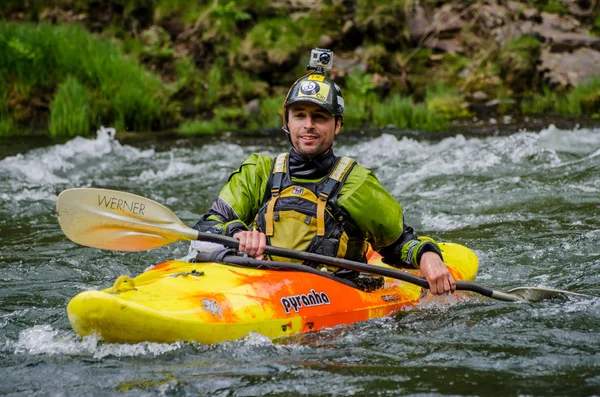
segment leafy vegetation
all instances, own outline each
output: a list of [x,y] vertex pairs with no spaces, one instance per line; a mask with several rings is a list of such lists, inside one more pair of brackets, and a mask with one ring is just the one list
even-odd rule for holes
[[508,42],[501,52],[499,58],[499,65],[501,70],[501,74],[505,82],[516,91],[523,91],[536,86],[535,71],[535,61],[538,56],[541,44],[538,38],[531,35],[524,35]]
[[471,115],[468,110],[464,105],[464,98],[456,88],[439,83],[434,86],[427,89],[426,94],[426,108],[433,113],[441,115],[444,119],[452,119],[468,117]]
[[[336,50],[334,77],[345,95],[345,128],[356,129],[394,125],[401,128],[441,130],[449,120],[473,116],[468,109],[503,114],[518,112],[525,114],[557,113],[574,117],[598,115],[598,78],[559,93],[555,87],[546,87],[536,66],[543,43],[533,35],[518,36],[504,44],[492,35],[484,15],[462,22],[460,37],[448,44],[453,49],[442,51],[409,35],[407,20],[416,3],[400,0],[368,0],[356,2],[326,1],[307,6],[275,4],[267,0],[138,0],[127,1],[51,0],[47,2],[6,0],[0,4],[3,16],[29,22],[0,22],[0,136],[46,131],[54,137],[88,134],[102,125],[113,125],[117,130],[148,131],[173,128],[186,135],[281,127],[281,105],[290,85],[304,73],[310,48],[327,47]],[[481,4],[470,0],[462,6],[436,0],[425,0],[423,8],[445,7],[445,12],[458,12],[465,16]],[[568,12],[561,0],[525,0],[521,6],[561,14]],[[587,22],[592,33],[600,34],[600,15]],[[434,42],[447,39],[448,32],[430,32],[426,37]]]
[[521,110],[523,114],[537,114],[550,112],[554,112],[568,116],[580,116],[583,114],[588,114],[596,118],[600,118],[600,76],[588,80],[578,85],[567,93],[554,92],[545,87],[543,94],[538,94],[524,100],[521,105]]
[[376,105],[373,110],[373,119],[376,126],[381,128],[392,126],[404,129],[414,129],[435,131],[443,129],[446,125],[444,117],[440,114],[430,110],[423,104],[419,104],[415,105],[411,99],[400,95],[394,94],[381,103]]
[[[36,100],[40,97],[49,98],[56,96],[49,106],[53,136],[85,134],[97,127],[96,121],[122,129],[142,131],[168,125],[174,119],[167,106],[168,92],[160,78],[144,70],[139,64],[124,57],[119,48],[109,41],[95,38],[78,26],[52,26],[45,24],[19,24],[0,22],[0,51],[3,55],[0,62],[0,70],[10,84],[0,85],[0,96],[13,105],[8,108],[9,116],[18,123],[23,123],[32,115],[20,112],[20,104]],[[79,119],[73,123],[65,123],[64,118],[71,114]],[[86,110],[80,111],[77,107],[83,105],[83,99],[77,99],[77,95],[84,95]],[[76,126],[80,131],[72,131]]]
[[70,136],[82,135],[82,131],[87,131],[91,125],[95,117],[95,110],[89,90],[73,76],[68,76],[65,81],[58,89],[50,108],[50,118],[49,129],[51,137]]

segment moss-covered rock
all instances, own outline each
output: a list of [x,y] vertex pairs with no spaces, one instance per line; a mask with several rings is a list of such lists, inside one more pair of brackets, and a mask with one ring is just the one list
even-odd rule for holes
[[539,56],[541,43],[537,38],[531,35],[524,35],[508,42],[499,55],[498,63],[501,71],[501,75],[508,86],[516,92],[520,92],[537,88],[538,80],[536,74],[536,64]]

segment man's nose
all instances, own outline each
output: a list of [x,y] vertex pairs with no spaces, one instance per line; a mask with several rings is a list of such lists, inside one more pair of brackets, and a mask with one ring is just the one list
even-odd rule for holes
[[307,129],[311,129],[312,128],[314,123],[312,118],[309,114],[305,119],[305,123],[304,127]]

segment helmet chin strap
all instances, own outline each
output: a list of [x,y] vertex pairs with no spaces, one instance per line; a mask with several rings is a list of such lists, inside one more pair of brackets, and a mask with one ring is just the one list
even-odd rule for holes
[[291,134],[288,127],[287,122],[287,120],[285,124],[282,128],[284,132],[285,132],[289,142],[290,142],[290,144],[295,150],[293,143],[291,139]]

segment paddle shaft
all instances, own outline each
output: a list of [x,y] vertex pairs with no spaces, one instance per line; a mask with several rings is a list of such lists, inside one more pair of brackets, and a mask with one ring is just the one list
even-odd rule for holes
[[[57,202],[58,220],[65,235],[73,241],[86,246],[104,249],[124,251],[140,251],[156,248],[182,240],[201,240],[220,244],[232,248],[239,248],[238,240],[222,235],[202,233],[185,225],[175,214],[166,207],[152,200],[134,194],[105,189],[89,188],[76,188],[63,191],[59,196]],[[269,246],[265,250],[266,254],[325,264],[397,279],[429,289],[429,284],[425,279],[403,271],[305,252]],[[474,292],[493,299],[511,302],[522,300],[533,302],[546,299],[568,296],[595,298],[589,295],[539,287],[523,287],[504,292],[492,289],[474,282],[457,281],[455,289]]]
[[[429,289],[429,284],[426,279],[407,272],[371,265],[339,258],[326,256],[308,252],[294,250],[272,246],[266,246],[265,251],[266,254],[290,258],[305,261],[324,264],[376,275],[397,279]],[[490,288],[474,282],[456,281],[456,290],[475,292],[490,298],[504,301],[513,302],[521,299],[501,291],[497,291]],[[197,240],[220,244],[227,247],[237,249],[240,241],[234,238],[216,234],[198,232]]]

